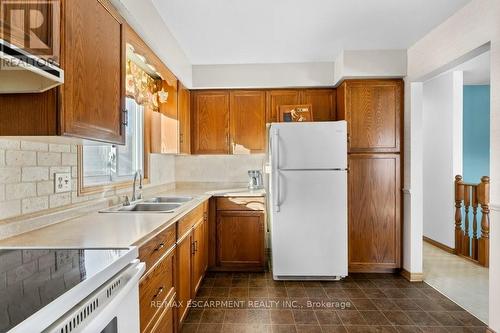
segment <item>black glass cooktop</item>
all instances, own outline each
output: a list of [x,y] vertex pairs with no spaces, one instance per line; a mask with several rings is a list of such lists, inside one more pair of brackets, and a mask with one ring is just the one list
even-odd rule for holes
[[126,253],[128,249],[0,249],[0,332],[6,332],[81,282],[94,276]]

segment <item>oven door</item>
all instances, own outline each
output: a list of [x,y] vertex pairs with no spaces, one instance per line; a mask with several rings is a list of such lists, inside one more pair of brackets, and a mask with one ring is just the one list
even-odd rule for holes
[[136,260],[121,272],[111,279],[70,311],[54,325],[44,332],[58,333],[62,332],[81,333],[137,333],[140,331],[139,314],[139,280],[145,269],[145,264]]

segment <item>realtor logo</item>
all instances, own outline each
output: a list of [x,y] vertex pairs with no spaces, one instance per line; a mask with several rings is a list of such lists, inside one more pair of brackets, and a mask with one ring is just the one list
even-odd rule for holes
[[59,52],[59,35],[60,13],[60,0],[2,0],[0,3],[0,37],[12,45],[34,55],[47,59],[51,59],[57,61],[57,56]]

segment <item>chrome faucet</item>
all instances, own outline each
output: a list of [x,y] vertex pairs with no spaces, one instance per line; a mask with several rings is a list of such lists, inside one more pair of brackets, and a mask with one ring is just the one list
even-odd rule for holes
[[[135,201],[141,199],[142,199],[142,174],[140,170],[139,171],[138,169],[134,175],[133,185],[133,189],[131,201]],[[136,195],[136,185],[137,179],[139,176],[139,189],[140,191],[138,195]]]

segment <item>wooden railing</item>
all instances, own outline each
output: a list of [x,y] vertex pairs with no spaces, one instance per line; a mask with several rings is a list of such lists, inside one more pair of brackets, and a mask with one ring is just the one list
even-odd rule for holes
[[[489,230],[490,226],[489,221],[489,187],[490,179],[486,176],[482,177],[479,184],[464,183],[462,176],[458,175],[455,178],[455,249],[457,254],[468,258],[476,262],[485,267],[489,267]],[[481,213],[480,226],[480,234],[478,234],[479,227],[477,218],[478,212],[479,207]],[[472,227],[472,237],[470,233]]]

